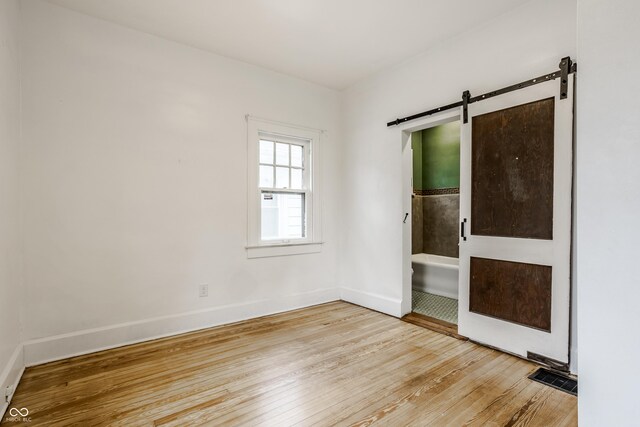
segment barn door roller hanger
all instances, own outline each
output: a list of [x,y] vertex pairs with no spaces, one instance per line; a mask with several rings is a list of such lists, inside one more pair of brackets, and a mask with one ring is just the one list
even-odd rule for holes
[[559,65],[559,69],[551,73],[493,91],[480,95],[472,97],[469,90],[463,92],[461,101],[446,105],[392,121],[387,123],[387,127],[395,126],[406,122],[455,108],[463,107],[463,122],[468,123],[468,105],[477,102],[510,92],[555,79],[560,78],[560,99],[566,99],[568,95],[568,80],[570,74],[576,73],[577,69],[577,64],[568,56],[561,59]]

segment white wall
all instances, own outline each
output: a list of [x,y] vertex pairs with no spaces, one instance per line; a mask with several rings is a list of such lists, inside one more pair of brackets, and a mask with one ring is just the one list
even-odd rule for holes
[[640,108],[638,97],[640,91],[640,57],[638,53],[640,3],[634,0],[607,2],[595,0],[578,0],[578,15],[579,95],[578,99],[577,200],[578,279],[580,287],[578,306],[580,346],[580,378],[579,419],[583,426],[627,426],[638,425],[640,414],[638,399],[640,395],[640,341],[637,330],[640,320],[640,280],[637,271],[640,235],[638,216],[640,209]]
[[386,128],[386,121],[459,100],[463,91],[467,89],[473,94],[478,94],[555,70],[561,57],[576,55],[575,23],[576,7],[575,0],[542,0],[530,2],[511,12],[497,17],[491,22],[444,42],[422,55],[372,77],[350,88],[345,95],[344,159],[345,169],[343,232],[341,241],[339,275],[341,285],[351,289],[349,297],[362,301],[378,301],[376,308],[394,315],[398,313],[402,298],[402,226],[403,210],[401,188],[401,147],[399,131],[395,128]]
[[[24,2],[22,15],[23,93],[23,128],[25,277],[27,313],[25,324],[26,340],[34,340],[25,347],[27,363],[166,333],[337,299],[337,237],[340,93],[322,87],[102,21],[40,1]],[[323,218],[324,249],[318,254],[247,260],[245,248],[247,237],[247,127],[244,114],[327,130],[321,141],[324,207]],[[146,328],[144,320],[187,312],[192,317]],[[48,337],[94,329],[76,336],[77,347],[60,337],[52,344]],[[209,298],[198,298],[198,284],[209,284]],[[108,335],[93,339],[86,335],[104,334]]]
[[14,383],[17,378],[22,363],[20,349],[20,307],[22,299],[20,276],[19,167],[19,114],[20,108],[19,51],[19,11],[18,2],[13,0],[2,0],[0,4],[0,418],[5,410],[4,397],[5,387]]

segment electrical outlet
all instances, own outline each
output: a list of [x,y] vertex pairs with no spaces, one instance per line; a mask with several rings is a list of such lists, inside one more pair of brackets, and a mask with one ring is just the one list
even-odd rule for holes
[[7,386],[5,392],[5,402],[8,403],[9,403],[13,395],[14,388],[13,385],[9,385],[11,386]]
[[199,297],[208,297],[208,285],[206,284],[199,286]]

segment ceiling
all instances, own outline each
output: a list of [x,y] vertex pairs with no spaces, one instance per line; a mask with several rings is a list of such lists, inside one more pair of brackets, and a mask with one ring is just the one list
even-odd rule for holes
[[529,0],[219,0],[47,0],[52,3],[145,32],[333,88],[342,89],[388,66],[398,63],[422,52],[442,40],[456,35],[519,6]]

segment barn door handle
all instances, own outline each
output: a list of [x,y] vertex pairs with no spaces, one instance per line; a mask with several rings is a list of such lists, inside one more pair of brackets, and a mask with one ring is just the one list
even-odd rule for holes
[[466,241],[467,239],[465,231],[465,225],[467,221],[467,220],[465,217],[462,222],[461,220],[461,239],[462,237],[463,241]]
[[408,217],[409,213],[405,213],[404,220],[403,218],[403,223],[406,223],[406,221]]

